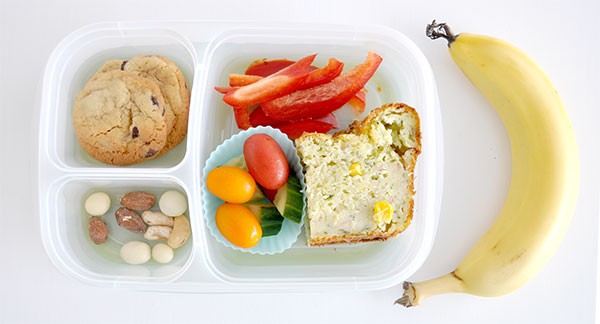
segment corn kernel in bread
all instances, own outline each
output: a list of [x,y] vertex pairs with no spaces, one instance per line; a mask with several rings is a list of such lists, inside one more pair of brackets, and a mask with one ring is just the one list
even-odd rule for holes
[[388,104],[372,111],[363,121],[355,121],[348,130],[333,134],[306,133],[296,140],[296,145],[305,173],[308,218],[305,222],[307,227],[308,245],[320,245],[384,240],[394,236],[405,230],[410,223],[413,215],[414,196],[413,173],[417,158],[421,150],[419,119],[417,112],[411,107],[403,104]]

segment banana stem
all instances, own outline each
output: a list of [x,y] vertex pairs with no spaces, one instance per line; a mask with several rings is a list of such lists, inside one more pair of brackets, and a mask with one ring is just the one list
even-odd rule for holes
[[438,23],[433,19],[432,23],[427,25],[426,30],[426,35],[430,38],[434,40],[441,37],[448,41],[448,47],[458,36],[454,34],[449,26],[445,23]]
[[413,283],[411,282],[404,282],[403,287],[404,291],[403,296],[395,301],[394,304],[399,304],[406,307],[417,306],[425,299],[431,296],[447,293],[457,293],[465,291],[465,287],[462,279],[452,272],[437,278],[425,281]]

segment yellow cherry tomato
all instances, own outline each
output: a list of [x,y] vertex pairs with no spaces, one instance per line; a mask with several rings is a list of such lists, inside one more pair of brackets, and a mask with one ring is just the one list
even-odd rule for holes
[[244,203],[250,200],[253,196],[256,189],[256,183],[250,173],[243,169],[238,167],[226,166],[220,166],[210,171],[207,176],[207,187],[210,192],[222,200],[233,203]]
[[259,222],[253,213],[246,207],[242,205],[227,203],[220,205],[217,209],[215,217],[217,227],[223,236],[233,244],[242,248],[249,248],[255,246],[260,240],[262,236],[262,229]]

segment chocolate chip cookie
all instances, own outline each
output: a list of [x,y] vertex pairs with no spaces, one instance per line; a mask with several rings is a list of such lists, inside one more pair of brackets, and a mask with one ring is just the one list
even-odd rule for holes
[[73,109],[73,121],[76,135],[81,146],[94,158],[104,163],[115,165],[131,165],[155,158],[164,147],[167,141],[168,129],[165,120],[165,101],[158,86],[148,79],[127,71],[115,70],[97,74],[88,82],[75,101]]
[[104,66],[100,68],[99,72],[115,69],[132,72],[155,82],[158,86],[165,99],[167,106],[167,124],[170,130],[167,139],[167,143],[159,155],[163,154],[180,143],[185,137],[187,132],[190,98],[190,91],[184,76],[176,64],[167,58],[159,55],[137,55],[128,60],[113,60],[106,62]]
[[121,60],[115,59],[114,60],[110,60],[105,62],[105,64],[95,73],[98,74],[114,70],[122,70],[122,68],[123,64],[128,61]]

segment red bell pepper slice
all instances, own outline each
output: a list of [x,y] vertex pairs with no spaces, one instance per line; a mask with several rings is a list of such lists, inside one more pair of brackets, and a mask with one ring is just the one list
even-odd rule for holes
[[224,96],[223,101],[234,107],[248,107],[255,104],[275,99],[295,91],[305,80],[309,76],[308,68],[317,54],[313,54],[304,58],[289,66],[279,71],[252,84],[237,88],[230,88]]
[[218,92],[222,94],[225,94],[230,91],[234,88],[238,88],[236,87],[223,87],[215,86],[214,89]]
[[[270,75],[294,63],[295,62],[286,59],[270,60],[263,59],[252,62],[244,74],[230,74],[229,80],[229,84],[231,87],[248,85],[259,80],[264,76]],[[348,104],[350,104],[356,117],[365,111],[364,110],[366,106],[366,89],[361,89],[354,97],[349,100]],[[312,66],[308,69],[312,71],[308,78],[309,79],[316,79],[315,73],[316,67]],[[216,87],[217,91],[223,93],[227,92],[228,88]],[[340,74],[343,67],[343,65],[338,67]],[[305,81],[307,85],[315,82]],[[319,85],[319,83],[311,85],[314,86]],[[328,64],[332,64],[331,59]],[[339,64],[344,64],[336,60]],[[304,86],[301,88],[309,88]],[[333,64],[338,64],[334,62]]]
[[310,72],[308,78],[304,81],[303,85],[298,89],[300,90],[305,89],[327,83],[340,75],[343,69],[344,64],[336,59],[334,58],[330,58],[327,65],[320,69],[316,69]]
[[[252,62],[244,74],[229,74],[229,86],[243,86],[258,81],[258,76],[268,76],[284,68],[294,64],[294,62],[286,59],[270,60],[263,59]],[[367,90],[362,89],[353,96],[348,102],[354,111],[354,115],[358,116],[365,111]],[[310,67],[311,72],[317,68],[313,66]]]
[[248,107],[233,107],[235,119],[237,124],[238,128],[244,130],[249,128],[252,126],[250,122],[249,115],[249,111]]
[[[250,75],[233,73],[229,75],[229,83],[230,87],[239,87],[251,84],[256,82],[263,78],[263,77],[255,75]],[[217,91],[219,91],[218,88]]]
[[[321,69],[318,69],[314,67],[309,67],[309,70],[312,70],[302,85],[298,89],[307,88],[328,82],[342,73],[343,63],[333,58],[329,60],[328,65]],[[252,75],[230,74],[230,86],[235,87],[240,87],[257,82],[263,78],[263,77]],[[238,128],[243,129],[249,128],[252,124],[249,118],[247,109],[239,107],[234,107],[234,112]],[[222,93],[227,93],[230,88],[215,87],[216,90]]]
[[313,120],[329,124],[333,127],[331,128],[337,129],[339,126],[338,120],[337,119],[333,113],[330,113],[324,116]]
[[[262,108],[259,105],[249,116],[250,123],[252,127],[263,126],[267,126],[278,127],[282,125],[291,124],[303,121],[304,120],[290,122],[286,121],[276,120],[267,116]],[[329,124],[334,128],[338,128],[339,124],[336,117],[331,113],[324,116],[313,120]]]
[[273,60],[261,59],[262,60],[257,60],[251,63],[244,73],[247,75],[252,75],[265,77],[275,73],[295,63],[295,62],[290,60],[284,59]]
[[322,85],[303,90],[296,91],[288,95],[260,104],[268,117],[279,120],[294,120],[322,116],[334,111],[340,108],[352,98],[356,93],[362,89],[378,68],[382,61],[382,58],[374,52],[369,52],[365,61],[352,70],[337,77],[330,82]]
[[280,129],[283,133],[287,134],[290,139],[294,139],[306,132],[316,132],[325,133],[339,126],[338,122],[335,116],[331,113],[321,118],[315,119],[310,119],[290,122],[275,120],[267,116],[259,105],[249,116],[251,126],[255,127],[258,126],[271,126]]
[[261,126],[271,126],[275,127],[284,123],[286,122],[282,121],[281,121],[273,119],[269,117],[264,113],[263,109],[259,106],[251,113],[250,112],[249,120],[252,127]]
[[333,129],[333,125],[317,120],[308,119],[284,125],[278,126],[279,130],[287,135],[292,140],[297,138],[301,136],[305,132],[309,132],[326,133],[332,129]]
[[[330,58],[326,66],[320,69],[312,66],[308,68],[311,71],[305,81],[298,89],[304,89],[326,83],[340,75],[343,69],[343,63],[334,58]],[[256,75],[236,74],[234,73],[229,75],[229,84],[231,87],[248,85],[258,81],[263,78]],[[223,91],[221,87],[216,91]]]
[[357,116],[363,113],[365,109],[366,105],[366,90],[363,88],[352,97],[348,102],[352,108],[353,110],[354,115]]
[[269,189],[262,187],[261,188],[262,190],[265,195],[268,199],[269,201],[273,202],[278,190],[277,189],[273,190],[274,189]]
[[[236,121],[236,123],[239,129],[247,129],[251,127],[249,117],[249,108],[247,107],[232,107],[234,112],[234,116]],[[223,94],[225,94],[233,88],[222,87],[218,87],[218,85],[215,89],[215,90]]]

